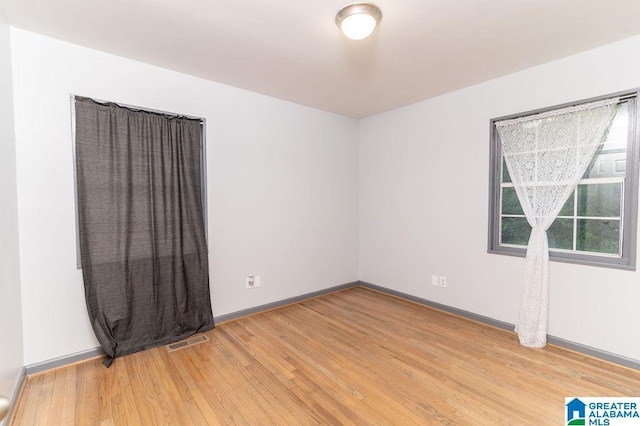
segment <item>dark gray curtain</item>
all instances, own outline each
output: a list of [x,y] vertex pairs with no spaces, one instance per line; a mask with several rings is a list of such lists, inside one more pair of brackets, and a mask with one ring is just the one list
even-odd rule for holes
[[81,260],[88,313],[97,338],[108,357],[104,364],[109,366],[113,358],[183,339],[193,334],[213,328],[214,322],[211,308],[208,275],[208,262],[203,217],[201,186],[201,122],[197,120],[131,109],[110,103],[99,103],[87,98],[75,97],[77,187]]

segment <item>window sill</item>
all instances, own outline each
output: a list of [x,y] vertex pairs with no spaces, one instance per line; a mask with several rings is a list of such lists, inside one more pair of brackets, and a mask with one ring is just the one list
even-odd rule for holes
[[[597,267],[601,267],[631,271],[637,270],[635,264],[630,264],[629,258],[614,258],[572,254],[574,253],[566,253],[550,252],[549,256],[551,262],[558,262]],[[526,249],[523,248],[503,247],[496,248],[490,248],[486,251],[490,254],[504,255],[524,258],[526,255]]]

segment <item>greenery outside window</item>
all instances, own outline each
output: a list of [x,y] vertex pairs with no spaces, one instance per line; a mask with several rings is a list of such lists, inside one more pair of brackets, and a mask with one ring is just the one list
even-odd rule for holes
[[[637,92],[633,91],[610,95],[599,99],[620,96],[621,100],[610,130],[606,138],[598,148],[591,162],[578,185],[547,232],[551,260],[635,270],[636,226],[638,195],[638,183]],[[522,117],[568,106],[599,100],[597,98],[491,120],[491,172],[489,242],[489,252],[524,257],[531,230],[518,199],[502,154],[502,150],[495,122],[507,119]]]

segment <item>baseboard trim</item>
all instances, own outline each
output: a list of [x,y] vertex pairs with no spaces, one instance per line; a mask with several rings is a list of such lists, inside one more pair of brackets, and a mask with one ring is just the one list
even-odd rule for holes
[[[360,285],[358,281],[352,282],[317,291],[254,307],[214,317],[215,324],[219,324],[237,319],[243,317],[269,311],[305,300],[350,288]],[[57,368],[84,361],[93,358],[106,355],[100,347],[95,348],[30,365],[25,367],[25,375],[32,375]]]
[[[416,296],[363,281],[355,281],[293,297],[214,317],[216,324],[220,324],[248,316],[276,309],[306,300],[351,288],[358,286],[386,294],[469,319],[484,324],[512,332],[516,325],[468,311],[435,302]],[[640,361],[629,358],[553,336],[548,336],[548,343],[589,356],[613,363],[636,370],[640,370]],[[34,364],[24,367],[20,383],[16,389],[16,394],[27,376],[105,355],[104,351],[99,347]],[[15,396],[11,403],[15,403]]]
[[216,324],[227,322],[243,317],[265,312],[303,301],[350,288],[360,285],[360,281],[355,281],[317,291],[308,293],[274,302],[222,315],[215,317]]
[[22,389],[24,382],[26,378],[26,372],[24,366],[20,371],[18,379],[15,387],[12,394],[9,405],[9,409],[6,416],[3,421],[0,422],[0,425],[7,425],[11,424],[13,415],[18,402],[18,398]]
[[[359,286],[373,290],[440,310],[488,325],[498,328],[513,332],[515,325],[471,312],[435,302],[422,298],[363,281],[358,281]],[[569,350],[636,370],[640,370],[640,361],[629,358],[585,345],[569,341],[564,339],[549,335],[547,343]]]
[[360,281],[359,286],[397,297],[449,313],[467,318],[488,325],[513,332],[514,326],[512,324],[481,315],[468,311],[442,304],[419,297],[366,282]]
[[553,336],[548,336],[547,341],[550,344],[589,356],[606,361],[627,367],[636,370],[640,370],[640,362],[633,359],[595,348],[577,343]]
[[91,349],[60,357],[29,365],[25,367],[27,376],[43,372],[49,370],[66,366],[100,356],[104,356],[105,352],[100,347]]

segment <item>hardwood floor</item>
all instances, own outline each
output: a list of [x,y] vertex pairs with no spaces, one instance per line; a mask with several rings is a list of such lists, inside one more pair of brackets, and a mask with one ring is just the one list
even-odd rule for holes
[[211,341],[170,353],[163,347],[120,358],[108,370],[97,359],[28,377],[11,424],[20,425],[249,424],[253,425],[276,424],[429,424],[460,425],[464,424],[547,425],[564,424],[564,398],[568,396],[640,396],[640,372],[551,346],[540,350],[522,348],[513,334],[363,288],[354,288],[223,324],[207,333]]

